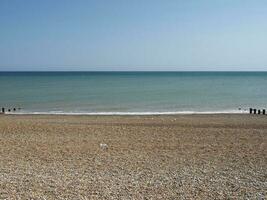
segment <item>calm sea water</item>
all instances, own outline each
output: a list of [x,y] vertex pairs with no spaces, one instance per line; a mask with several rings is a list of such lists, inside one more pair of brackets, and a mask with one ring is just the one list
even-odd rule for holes
[[78,113],[119,114],[129,113],[128,114],[164,113],[217,112],[240,112],[239,107],[244,111],[250,107],[267,108],[267,72],[22,72],[0,72],[0,107],[18,107],[23,108],[18,112],[27,113],[41,112],[50,113]]

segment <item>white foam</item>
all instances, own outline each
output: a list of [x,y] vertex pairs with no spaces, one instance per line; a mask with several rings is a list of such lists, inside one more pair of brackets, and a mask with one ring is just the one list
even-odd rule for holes
[[25,115],[93,115],[91,116],[98,115],[108,116],[119,115],[130,115],[128,116],[137,115],[183,115],[202,114],[244,114],[249,112],[245,110],[223,110],[221,111],[166,111],[146,112],[67,112],[59,111],[39,112],[34,112],[28,111],[13,113],[7,113],[5,114]]

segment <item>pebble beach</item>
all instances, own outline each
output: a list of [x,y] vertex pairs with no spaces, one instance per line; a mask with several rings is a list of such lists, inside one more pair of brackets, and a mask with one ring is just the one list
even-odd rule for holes
[[240,114],[219,114],[217,115],[184,115],[162,116],[67,116],[45,115],[0,115],[0,199],[267,199],[267,116]]

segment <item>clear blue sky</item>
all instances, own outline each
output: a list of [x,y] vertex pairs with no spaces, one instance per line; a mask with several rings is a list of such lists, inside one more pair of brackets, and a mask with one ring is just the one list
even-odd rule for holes
[[267,70],[267,0],[262,0],[0,0],[0,70],[144,70]]

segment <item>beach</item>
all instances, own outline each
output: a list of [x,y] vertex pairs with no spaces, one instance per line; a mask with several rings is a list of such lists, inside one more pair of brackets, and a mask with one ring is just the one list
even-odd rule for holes
[[267,116],[243,114],[213,114],[209,115],[136,116],[83,116],[37,115],[0,115],[0,199],[266,199],[267,191]]

